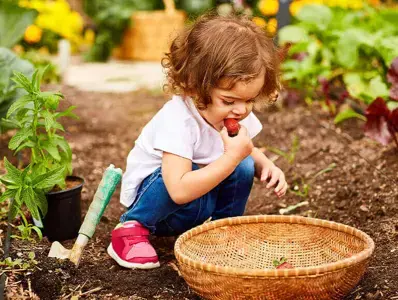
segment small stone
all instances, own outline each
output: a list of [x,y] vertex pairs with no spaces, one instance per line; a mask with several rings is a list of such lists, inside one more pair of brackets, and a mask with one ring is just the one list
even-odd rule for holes
[[369,207],[368,209],[367,205],[364,204],[360,206],[360,210],[364,212],[369,212]]

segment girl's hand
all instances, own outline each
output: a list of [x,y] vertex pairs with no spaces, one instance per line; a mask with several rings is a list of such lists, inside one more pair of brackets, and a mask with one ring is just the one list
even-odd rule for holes
[[241,125],[238,135],[229,138],[227,130],[224,126],[221,131],[221,135],[224,145],[224,153],[233,159],[234,159],[237,164],[250,155],[254,147],[251,139],[249,136],[245,127]]
[[288,185],[285,179],[285,176],[282,170],[280,169],[272,163],[271,165],[265,166],[262,168],[261,172],[261,176],[260,178],[261,182],[267,182],[269,178],[269,180],[268,185],[267,183],[266,188],[270,188],[274,186],[276,186],[274,190],[274,191],[279,198],[285,195]]

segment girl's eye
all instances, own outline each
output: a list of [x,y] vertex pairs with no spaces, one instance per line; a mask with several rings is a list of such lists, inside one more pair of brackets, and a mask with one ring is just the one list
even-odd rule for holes
[[250,99],[252,100],[249,100],[246,102],[250,104],[255,103],[255,99]]
[[231,102],[223,100],[223,104],[228,105],[233,105],[234,103],[234,101]]

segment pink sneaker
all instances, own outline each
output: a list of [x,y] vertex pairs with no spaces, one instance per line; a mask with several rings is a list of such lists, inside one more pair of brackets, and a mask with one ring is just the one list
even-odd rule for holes
[[121,266],[127,268],[149,269],[159,267],[160,265],[156,252],[148,240],[149,230],[144,227],[139,223],[135,221],[129,221],[122,224],[119,224],[112,232],[111,242],[107,249],[108,254]]

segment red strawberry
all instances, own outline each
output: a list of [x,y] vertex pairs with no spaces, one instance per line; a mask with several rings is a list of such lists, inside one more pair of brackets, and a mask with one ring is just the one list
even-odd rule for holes
[[291,264],[287,262],[283,262],[283,263],[276,267],[276,269],[290,269],[294,268]]
[[237,120],[236,120],[232,118],[229,118],[224,120],[224,124],[227,129],[228,133],[229,136],[232,137],[236,136],[238,134],[240,127],[240,125]]

